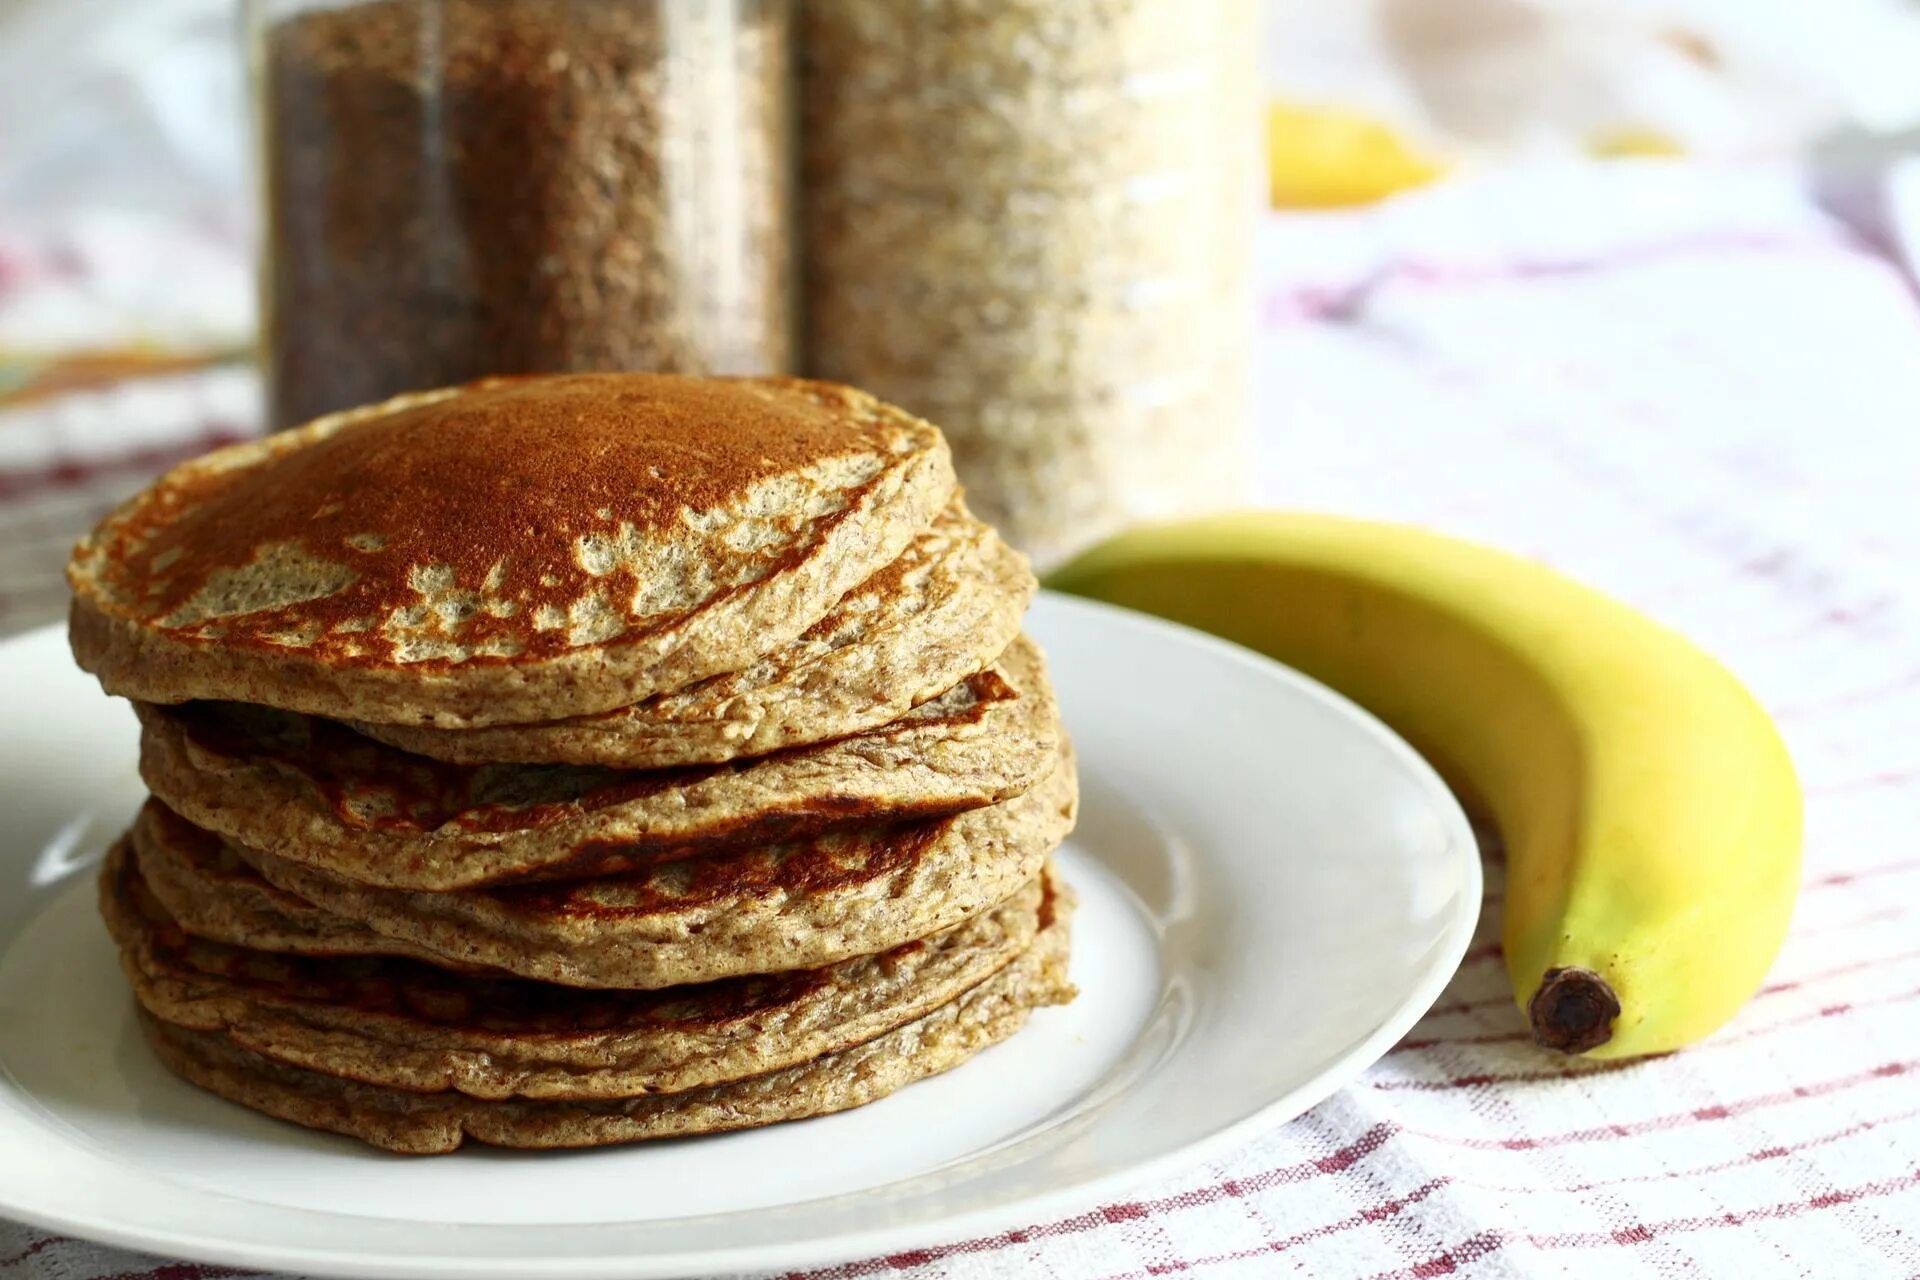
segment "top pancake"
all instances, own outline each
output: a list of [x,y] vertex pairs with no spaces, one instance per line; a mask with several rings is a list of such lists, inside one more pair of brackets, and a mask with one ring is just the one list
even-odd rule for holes
[[362,734],[422,756],[457,763],[564,763],[628,769],[653,769],[728,761],[845,737],[895,720],[987,667],[1012,644],[1037,585],[1025,558],[969,514],[959,497],[897,559],[843,596],[804,634],[745,666],[613,711],[528,725],[498,725],[463,729],[354,722]]
[[77,547],[69,567],[74,654],[110,691],[159,703],[218,697],[362,721],[460,728],[601,713],[748,663],[805,632],[846,592],[894,560],[950,500],[955,479],[938,429],[848,387],[793,379],[711,379],[632,373],[485,380],[330,416],[286,434],[217,451],[176,468],[113,513]]

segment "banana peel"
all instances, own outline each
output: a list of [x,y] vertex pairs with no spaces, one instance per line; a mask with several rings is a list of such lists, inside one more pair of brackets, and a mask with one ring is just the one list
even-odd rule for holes
[[1537,1044],[1565,1053],[1616,1059],[1673,1050],[1702,1038],[1726,1021],[1759,987],[1785,936],[1799,881],[1803,800],[1792,762],[1770,717],[1722,665],[1675,632],[1532,561],[1413,528],[1322,515],[1268,512],[1227,515],[1140,528],[1112,538],[1051,573],[1049,586],[1155,614],[1237,641],[1310,674],[1377,714],[1432,760],[1468,803],[1490,815],[1503,837],[1508,869],[1501,939],[1511,984]]

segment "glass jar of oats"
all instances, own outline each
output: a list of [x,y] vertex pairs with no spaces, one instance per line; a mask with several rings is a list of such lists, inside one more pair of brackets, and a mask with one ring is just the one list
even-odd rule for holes
[[783,0],[247,0],[264,210],[263,317],[270,414],[277,427],[399,392],[492,374],[594,369],[646,369],[691,372],[782,372],[792,365],[789,20]]
[[1258,0],[923,0],[810,0],[798,8],[807,361],[813,374],[855,383],[938,422],[950,437],[972,503],[1044,563],[1129,521],[1233,500],[1248,419],[1252,234],[1261,191]]

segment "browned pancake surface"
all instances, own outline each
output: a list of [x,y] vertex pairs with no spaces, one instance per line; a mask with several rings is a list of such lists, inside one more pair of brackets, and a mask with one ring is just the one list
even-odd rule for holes
[[74,553],[75,653],[112,691],[163,702],[217,695],[366,720],[463,725],[535,720],[607,710],[736,666],[806,630],[843,593],[891,561],[946,503],[954,486],[944,444],[934,428],[849,388],[792,379],[707,379],[637,374],[589,374],[486,381],[338,415],[268,440],[233,447],[180,466],[114,513]]
[[459,763],[574,763],[647,770],[742,758],[838,738],[887,723],[991,664],[1013,642],[1037,584],[1025,559],[956,500],[897,559],[843,596],[814,626],[785,646],[768,651],[751,664],[610,712],[527,725],[510,724],[464,729],[357,722],[355,729],[408,751]]
[[450,1092],[420,1093],[382,1087],[282,1063],[248,1049],[225,1034],[167,1023],[142,1010],[142,1026],[162,1062],[187,1080],[243,1105],[299,1124],[349,1135],[390,1150],[421,1154],[453,1151],[466,1139],[512,1147],[585,1147],[739,1129],[844,1110],[873,1101],[922,1078],[950,1069],[1020,1029],[1034,1008],[1068,1002],[1075,994],[1066,972],[1071,896],[1063,896],[1041,915],[1039,935],[1016,959],[959,997],[881,1036],[789,1067],[710,1087],[621,1098],[574,1100],[473,1098]]
[[276,1060],[370,1083],[423,1092],[452,1089],[478,1097],[618,1097],[699,1087],[774,1070],[880,1035],[958,996],[996,972],[1030,943],[1055,890],[1036,881],[993,910],[934,937],[824,968],[656,991],[586,991],[509,978],[456,974],[436,966],[395,958],[319,958],[257,950],[200,937],[183,927],[150,888],[132,851],[122,844],[111,854],[101,877],[101,907],[139,1001],[155,1016],[183,1026],[221,1032],[248,1049]]
[[524,878],[576,877],[647,865],[718,844],[764,843],[838,826],[948,813],[993,803],[1028,789],[1051,769],[1058,750],[1057,713],[1038,649],[1022,638],[993,670],[979,672],[894,722],[837,741],[748,761],[645,773],[575,765],[453,765],[406,753],[327,720],[236,703],[142,704],[142,774],[157,796],[186,817],[249,846],[372,884],[411,889],[454,889]]
[[831,831],[810,838],[659,863],[642,871],[592,879],[437,892],[382,889],[243,847],[233,848],[277,888],[375,932],[458,963],[500,969],[540,980],[576,986],[650,988],[830,964],[934,934],[999,903],[1031,880],[1071,827],[1077,811],[1077,784],[1070,751],[1044,781],[1010,801],[942,818]]

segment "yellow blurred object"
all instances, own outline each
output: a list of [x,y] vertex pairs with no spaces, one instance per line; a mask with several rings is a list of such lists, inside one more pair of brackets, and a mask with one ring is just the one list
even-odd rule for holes
[[1687,148],[1670,136],[1654,129],[1636,126],[1628,126],[1593,135],[1587,140],[1586,147],[1589,154],[1598,158],[1668,158],[1685,156]]
[[1273,101],[1268,107],[1267,130],[1271,205],[1280,209],[1332,208],[1368,204],[1397,192],[1429,183],[1446,171],[1445,163],[1420,151],[1386,122],[1350,109]]

